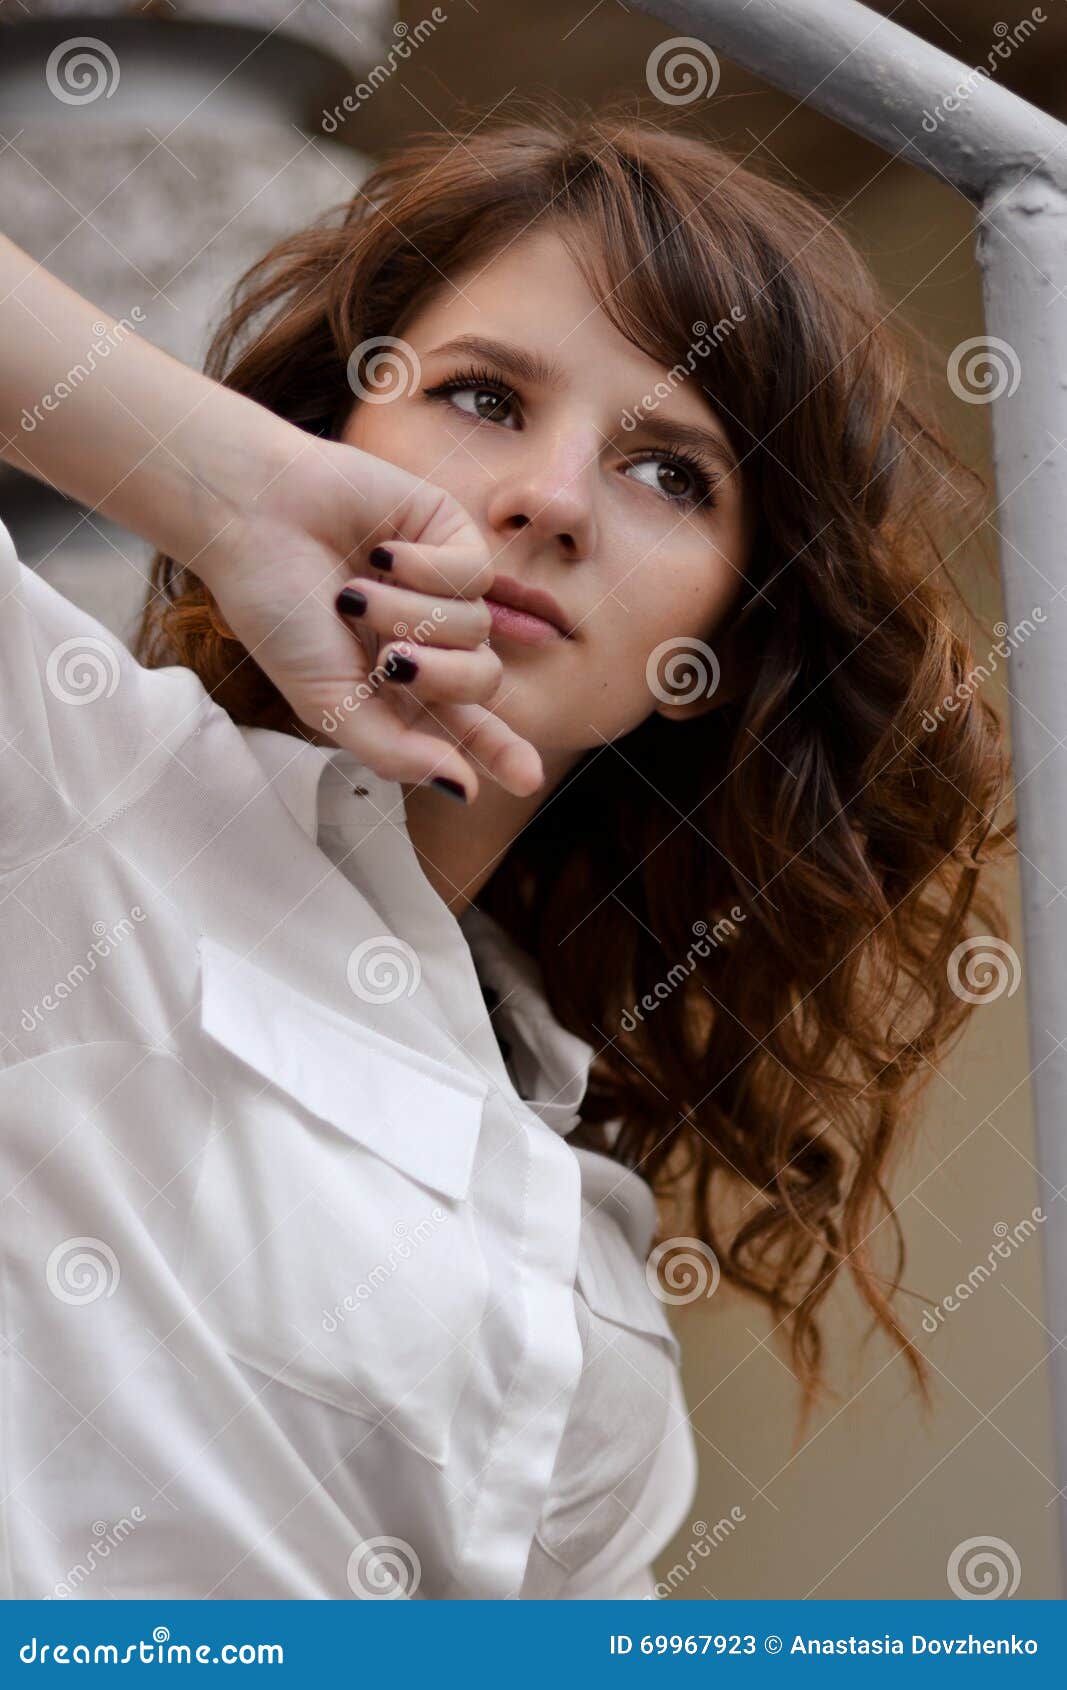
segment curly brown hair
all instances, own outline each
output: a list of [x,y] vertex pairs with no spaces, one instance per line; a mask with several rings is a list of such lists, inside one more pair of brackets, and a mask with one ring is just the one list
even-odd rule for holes
[[[490,257],[534,222],[556,228],[620,332],[664,366],[690,369],[729,431],[759,516],[744,586],[727,635],[745,680],[717,710],[679,723],[653,713],[609,749],[588,754],[515,840],[478,900],[539,963],[552,1012],[597,1049],[576,1141],[595,1145],[643,1172],[682,1228],[715,1254],[725,1279],[762,1299],[787,1337],[786,1352],[810,1406],[824,1375],[819,1306],[846,1266],[878,1327],[902,1350],[927,1401],[926,1366],[893,1308],[904,1265],[904,1239],[885,1181],[920,1089],[969,1013],[950,976],[951,953],[974,930],[1000,932],[999,908],[977,884],[989,849],[1013,830],[996,824],[1008,773],[1001,725],[989,702],[958,687],[973,666],[961,602],[946,569],[954,521],[975,506],[975,483],[931,418],[906,393],[917,345],[887,326],[888,311],[864,262],[823,209],[700,138],[632,114],[559,109],[472,125],[459,147],[445,134],[420,135],[379,165],[352,199],[276,245],[241,280],[206,357],[207,372],[306,430],[336,440],[354,405],[345,369],[353,346],[402,327],[458,267]],[[195,574],[158,555],[136,650],[146,664],[188,664],[236,722],[302,732],[284,699],[224,626]],[[730,321],[700,358],[693,359],[694,328]],[[886,1222],[892,1261],[880,1271],[871,1244]]]

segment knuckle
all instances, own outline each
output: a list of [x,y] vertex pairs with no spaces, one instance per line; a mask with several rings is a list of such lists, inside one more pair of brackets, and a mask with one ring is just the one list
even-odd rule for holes
[[476,679],[478,685],[474,696],[483,701],[494,694],[499,686],[503,670],[503,666],[496,654],[488,653],[493,662],[479,665]]
[[495,566],[487,559],[483,562],[478,564],[468,578],[465,585],[466,592],[483,598],[495,577],[496,571]]

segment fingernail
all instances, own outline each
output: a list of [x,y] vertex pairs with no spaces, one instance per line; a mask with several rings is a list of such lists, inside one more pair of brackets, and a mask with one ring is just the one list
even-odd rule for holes
[[374,566],[386,571],[393,569],[394,555],[392,551],[386,547],[380,545],[373,548],[369,554],[369,562]]
[[357,589],[346,587],[338,593],[335,603],[338,610],[344,614],[354,616],[361,616],[365,613],[368,603],[366,595]]
[[446,777],[434,777],[430,784],[443,792],[465,804],[468,802],[466,792],[461,783]]
[[385,663],[383,671],[386,678],[400,682],[410,682],[418,674],[418,665],[411,658],[395,652],[391,652]]

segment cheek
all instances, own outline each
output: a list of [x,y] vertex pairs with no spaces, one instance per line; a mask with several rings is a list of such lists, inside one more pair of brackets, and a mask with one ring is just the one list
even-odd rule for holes
[[444,432],[430,408],[399,399],[387,404],[361,403],[348,419],[342,438],[344,442],[385,460],[446,490],[470,508],[478,489],[480,474],[479,467],[469,452],[457,451],[454,439]]
[[618,632],[627,649],[639,649],[646,654],[661,641],[673,636],[691,635],[709,640],[725,615],[741,583],[741,575],[726,553],[708,545],[684,556],[647,557],[613,590],[623,607],[622,627]]

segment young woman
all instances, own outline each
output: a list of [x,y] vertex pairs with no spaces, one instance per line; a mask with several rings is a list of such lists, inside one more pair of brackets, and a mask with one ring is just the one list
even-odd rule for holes
[[147,536],[159,549],[135,656],[3,548],[3,829],[4,1491],[8,1595],[565,1597],[651,1594],[651,1562],[686,1517],[696,1465],[664,1303],[680,1296],[672,1265],[761,1297],[810,1396],[820,1377],[819,1305],[843,1267],[922,1384],[922,1365],[891,1303],[901,1263],[878,1264],[887,1171],[915,1092],[967,1011],[950,978],[1005,778],[998,724],[984,699],[954,697],[972,662],[947,587],[938,517],[959,478],[951,451],[905,397],[905,367],[866,267],[823,214],[693,137],[611,114],[514,120],[415,143],[380,166],[350,204],[283,241],[243,279],[201,377],[128,335],[97,374],[34,413],[87,343],[97,312],[7,247],[2,374],[8,457]]

